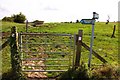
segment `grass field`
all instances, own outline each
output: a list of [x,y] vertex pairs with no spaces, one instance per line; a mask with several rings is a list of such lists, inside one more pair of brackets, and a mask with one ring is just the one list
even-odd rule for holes
[[[112,22],[106,25],[104,22],[96,22],[95,27],[95,36],[96,38],[94,40],[93,50],[103,57],[103,58],[107,60],[109,64],[113,65],[117,65],[118,63],[118,26],[117,23],[112,23]],[[82,30],[83,30],[83,42],[87,44],[88,46],[90,45],[91,31],[92,28],[91,25],[85,25],[78,23],[46,23],[41,26],[39,27],[34,27],[30,26],[28,29],[28,32],[34,32],[51,33],[62,33],[77,34],[79,29]],[[2,67],[2,72],[5,73],[9,70],[10,70],[10,51],[8,45],[6,48],[2,50],[2,62],[3,60]],[[10,32],[12,26],[16,26],[19,33],[20,32],[25,32],[25,24],[21,24],[8,22],[2,22],[2,32]],[[89,51],[85,50],[87,49],[82,48],[82,56],[81,60],[85,62],[86,64],[88,61]],[[101,63],[98,59],[93,56],[92,59],[92,63],[98,64],[102,64]],[[111,37],[113,30],[113,26],[116,25],[117,27],[116,26],[115,38],[111,38]],[[5,41],[4,39],[3,42]]]

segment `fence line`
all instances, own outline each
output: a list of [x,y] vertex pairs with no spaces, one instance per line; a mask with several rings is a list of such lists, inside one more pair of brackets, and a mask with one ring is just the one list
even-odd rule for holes
[[8,45],[10,41],[8,38],[7,41],[4,42],[0,47],[0,51],[6,47]]
[[[94,56],[98,58],[98,59],[104,63],[107,63],[107,61],[99,55],[93,50],[92,51]],[[90,50],[90,49],[86,44],[82,42],[82,46],[85,47],[89,52]]]

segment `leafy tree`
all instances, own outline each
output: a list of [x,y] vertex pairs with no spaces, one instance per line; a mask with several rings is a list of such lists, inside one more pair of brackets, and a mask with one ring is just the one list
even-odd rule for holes
[[76,23],[79,23],[79,20],[76,20]]
[[11,17],[5,17],[1,20],[4,21],[6,21],[13,22],[13,18]]
[[6,21],[19,23],[24,23],[24,22],[26,19],[25,15],[20,12],[20,13],[15,15],[14,13],[11,17],[5,17],[1,20],[3,21]]
[[14,22],[19,23],[24,23],[24,22],[26,19],[25,15],[20,12],[20,13],[16,15],[15,14],[11,17],[14,19]]

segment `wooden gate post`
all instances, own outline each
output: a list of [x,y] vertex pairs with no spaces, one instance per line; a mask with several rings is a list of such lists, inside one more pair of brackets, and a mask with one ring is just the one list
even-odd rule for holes
[[[14,27],[11,28],[11,32],[10,41],[11,55],[11,59],[12,71],[14,75],[15,80],[19,79],[17,80],[21,80],[22,76],[21,70],[21,66],[20,63],[21,65],[20,54],[18,51],[18,37],[15,25]],[[17,78],[17,79],[16,79],[16,78]]]
[[75,65],[75,69],[79,67],[80,63],[81,52],[82,44],[82,36],[83,32],[84,31],[80,30],[78,31],[78,35],[76,35],[76,54]]
[[26,32],[28,32],[28,20],[26,20]]

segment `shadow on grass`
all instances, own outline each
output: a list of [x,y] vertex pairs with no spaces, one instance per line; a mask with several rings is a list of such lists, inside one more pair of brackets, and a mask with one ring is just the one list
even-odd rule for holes
[[12,71],[13,70],[9,70],[7,73],[3,73],[2,76],[2,80],[13,80],[14,75]]
[[2,75],[2,79],[0,80],[26,80],[26,78],[22,76],[17,77],[19,76],[15,74],[17,73],[15,73],[11,70],[10,69],[7,73],[3,73]]

